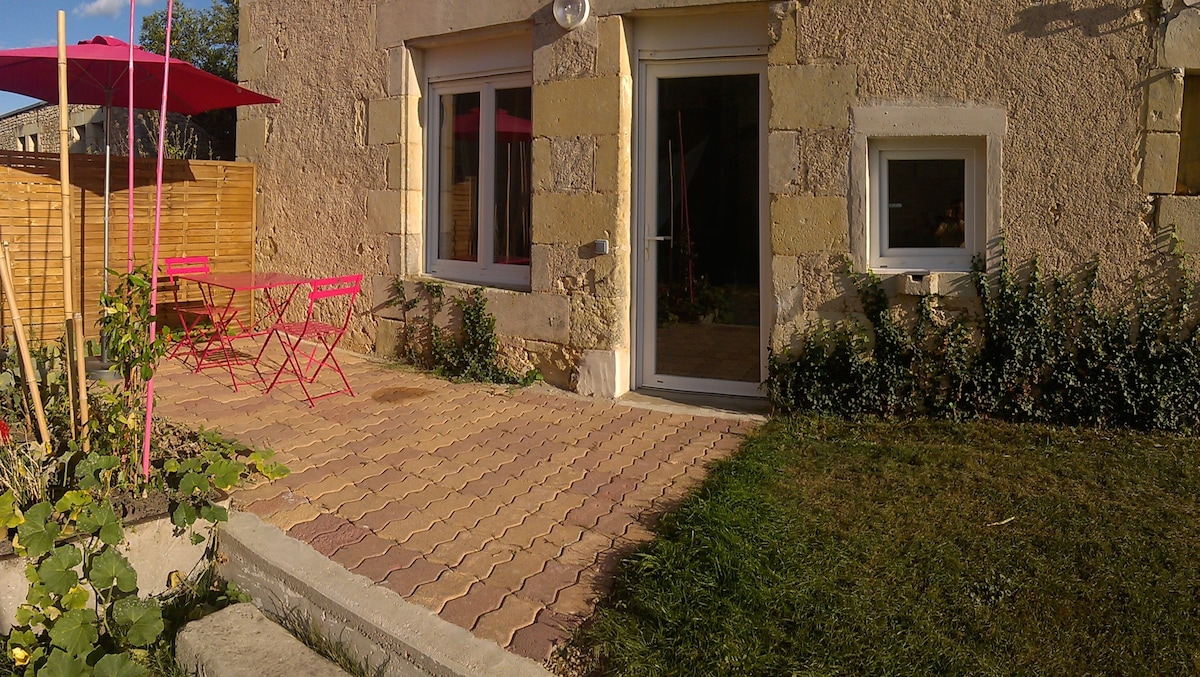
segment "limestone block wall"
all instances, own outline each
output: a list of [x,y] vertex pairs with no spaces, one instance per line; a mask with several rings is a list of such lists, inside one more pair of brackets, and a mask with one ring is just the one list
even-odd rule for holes
[[[368,193],[368,220],[388,236],[393,254],[387,273],[375,279],[376,297],[383,297],[394,276],[419,277],[425,269],[425,158],[421,61],[424,50],[464,40],[527,32],[533,51],[533,177],[530,280],[528,290],[486,289],[489,309],[497,317],[497,332],[515,370],[537,367],[550,383],[587,393],[612,392],[628,388],[628,357],[630,338],[630,177],[632,117],[632,78],[622,17],[604,17],[568,34],[554,22],[548,7],[533,3],[498,3],[481,12],[475,4],[381,3],[378,15],[396,18],[379,24],[378,42],[389,55],[389,96],[369,103],[372,121],[380,119],[373,111],[388,110],[386,129],[379,132],[389,149],[386,187]],[[399,331],[397,311],[382,308],[379,338],[381,352],[390,352]],[[608,240],[609,254],[595,255],[595,240]],[[466,35],[437,38],[458,29]]]
[[[240,4],[239,77],[248,87],[282,100],[278,105],[243,108],[238,111],[238,158],[259,164],[258,225],[255,257],[259,269],[288,271],[316,277],[350,273],[381,275],[389,271],[389,241],[382,225],[367,218],[372,192],[386,187],[388,146],[381,142],[381,127],[397,139],[400,135],[383,118],[389,113],[370,104],[387,96],[387,55],[373,45],[377,3],[366,0],[347,0],[334,3],[293,0],[243,0]],[[382,301],[367,288],[358,303],[346,341],[347,347],[368,351],[374,343],[377,322],[371,308]]]
[[[1131,275],[1156,240],[1146,185],[1165,182],[1142,159],[1153,154],[1169,155],[1170,115],[1157,114],[1156,131],[1145,133],[1143,106],[1148,90],[1174,87],[1174,77],[1162,77],[1154,58],[1164,16],[1156,4],[1107,2],[1037,3],[1009,0],[983,4],[955,0],[835,1],[775,4],[777,41],[768,53],[772,104],[769,141],[773,275],[778,316],[772,342],[785,349],[798,330],[815,317],[839,317],[857,310],[839,272],[848,258],[863,267],[863,251],[853,238],[862,195],[852,147],[858,131],[853,112],[910,107],[926,111],[926,126],[936,126],[941,115],[948,135],[964,110],[998,110],[1006,119],[1002,133],[988,133],[988,155],[999,158],[997,182],[988,189],[996,211],[989,213],[987,255],[995,262],[1001,237],[1011,257],[1020,261],[1036,255],[1047,268],[1065,271],[1101,255],[1111,284]],[[964,274],[933,274],[922,280],[891,281],[888,288],[901,295],[934,291],[962,301],[974,293]]]
[[[1185,79],[1195,86],[1200,84],[1196,77],[1200,72],[1200,8],[1188,7],[1183,3],[1163,0],[1164,10],[1161,47],[1156,52],[1154,65],[1149,78],[1145,111],[1145,133],[1142,172],[1142,184],[1147,193],[1155,196],[1157,220],[1160,231],[1175,234],[1180,240],[1184,251],[1193,256],[1200,252],[1200,197],[1178,172],[1181,168],[1181,135],[1184,125],[1190,125],[1193,136],[1200,125],[1200,109],[1193,103],[1184,111]],[[1200,95],[1200,91],[1189,90],[1187,94],[1191,102],[1195,102]],[[1190,157],[1185,162],[1194,162],[1200,158]]]
[[[883,110],[928,110],[927,126],[966,124],[967,135],[985,137],[989,165],[987,251],[994,258],[1001,240],[1018,261],[1037,254],[1047,268],[1065,271],[1101,255],[1114,285],[1131,275],[1154,242],[1168,212],[1177,231],[1200,233],[1200,198],[1174,196],[1184,75],[1200,65],[1196,36],[1200,10],[1185,9],[1181,0],[1031,3],[1027,0],[815,0],[720,2],[712,0],[593,0],[593,19],[573,32],[559,29],[545,0],[346,0],[242,0],[240,78],[284,103],[239,112],[239,155],[260,164],[259,266],[307,273],[362,272],[374,279],[354,323],[353,346],[388,352],[396,337],[398,316],[384,307],[396,275],[414,281],[426,271],[425,97],[422,59],[427,50],[517,34],[527,35],[532,46],[533,128],[532,264],[528,290],[486,290],[506,351],[523,366],[538,366],[552,383],[590,393],[616,394],[629,386],[634,255],[632,212],[636,56],[631,49],[640,19],[764,7],[770,101],[767,140],[771,277],[776,347],[784,347],[812,318],[840,316],[857,311],[840,271],[848,258],[862,263],[862,121]],[[897,295],[940,293],[969,304],[970,285],[961,273],[888,281]],[[610,254],[594,254],[597,239],[609,241]],[[1156,221],[1153,195],[1165,195]]]

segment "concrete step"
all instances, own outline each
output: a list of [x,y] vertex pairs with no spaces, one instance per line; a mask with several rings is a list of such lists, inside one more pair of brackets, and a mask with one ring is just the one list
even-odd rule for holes
[[494,643],[480,638],[360,575],[353,574],[304,543],[250,513],[233,512],[218,533],[218,572],[223,579],[234,582],[254,599],[257,604],[275,617],[293,619],[307,624],[328,639],[345,646],[371,674],[383,677],[554,677],[535,661],[511,654]]
[[252,604],[242,603],[233,605],[213,614],[187,624],[176,636],[176,660],[186,672],[204,677],[350,677],[347,673],[327,659],[317,654],[268,618]]

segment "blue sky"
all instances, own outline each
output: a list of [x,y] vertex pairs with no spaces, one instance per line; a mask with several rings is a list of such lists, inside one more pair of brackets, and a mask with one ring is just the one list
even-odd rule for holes
[[[130,0],[60,0],[56,3],[43,0],[0,0],[0,49],[9,49],[53,45],[57,42],[57,10],[66,11],[66,36],[69,45],[98,35],[111,35],[127,42],[129,35],[129,18]],[[165,7],[165,0],[136,0],[135,36],[140,34],[142,16]],[[33,99],[0,91],[0,112],[10,111],[34,103]]]

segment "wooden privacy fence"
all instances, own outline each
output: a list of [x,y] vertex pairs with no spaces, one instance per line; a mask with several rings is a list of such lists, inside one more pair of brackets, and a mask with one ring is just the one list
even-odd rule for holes
[[[59,155],[53,154],[0,151],[0,239],[11,244],[18,307],[29,333],[46,341],[59,337],[63,330],[61,196],[59,182]],[[165,163],[159,257],[209,255],[214,272],[253,270],[255,215],[255,165],[243,163],[170,159]],[[85,334],[90,340],[98,337],[99,298],[103,287],[104,225],[104,156],[71,155],[74,254],[76,306],[83,312]],[[155,160],[135,160],[134,217],[134,265],[148,265],[152,254],[155,199]],[[128,187],[128,159],[113,157],[112,161],[110,209],[109,268],[124,274],[127,259]],[[0,325],[7,337],[13,328],[6,308],[0,312]],[[110,289],[119,281],[110,274]]]

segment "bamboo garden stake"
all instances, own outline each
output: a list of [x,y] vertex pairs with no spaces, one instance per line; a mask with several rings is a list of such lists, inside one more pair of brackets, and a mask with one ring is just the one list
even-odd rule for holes
[[73,368],[68,370],[73,376],[77,392],[72,392],[72,399],[77,400],[79,433],[84,451],[88,450],[87,428],[89,416],[86,389],[86,375],[83,352],[82,316],[75,309],[72,285],[73,268],[72,259],[73,241],[71,223],[73,214],[69,166],[69,109],[67,91],[67,73],[65,11],[59,10],[57,15],[58,23],[58,52],[60,147],[60,174],[62,209],[63,289],[64,297],[64,313],[69,342],[74,342],[74,351],[68,350],[68,363],[74,363]]
[[46,446],[48,452],[50,448],[50,439],[44,407],[41,399],[38,374],[34,369],[22,320],[16,299],[9,246],[9,242],[5,241],[0,245],[0,278],[11,315],[23,371],[35,412],[41,442]]

